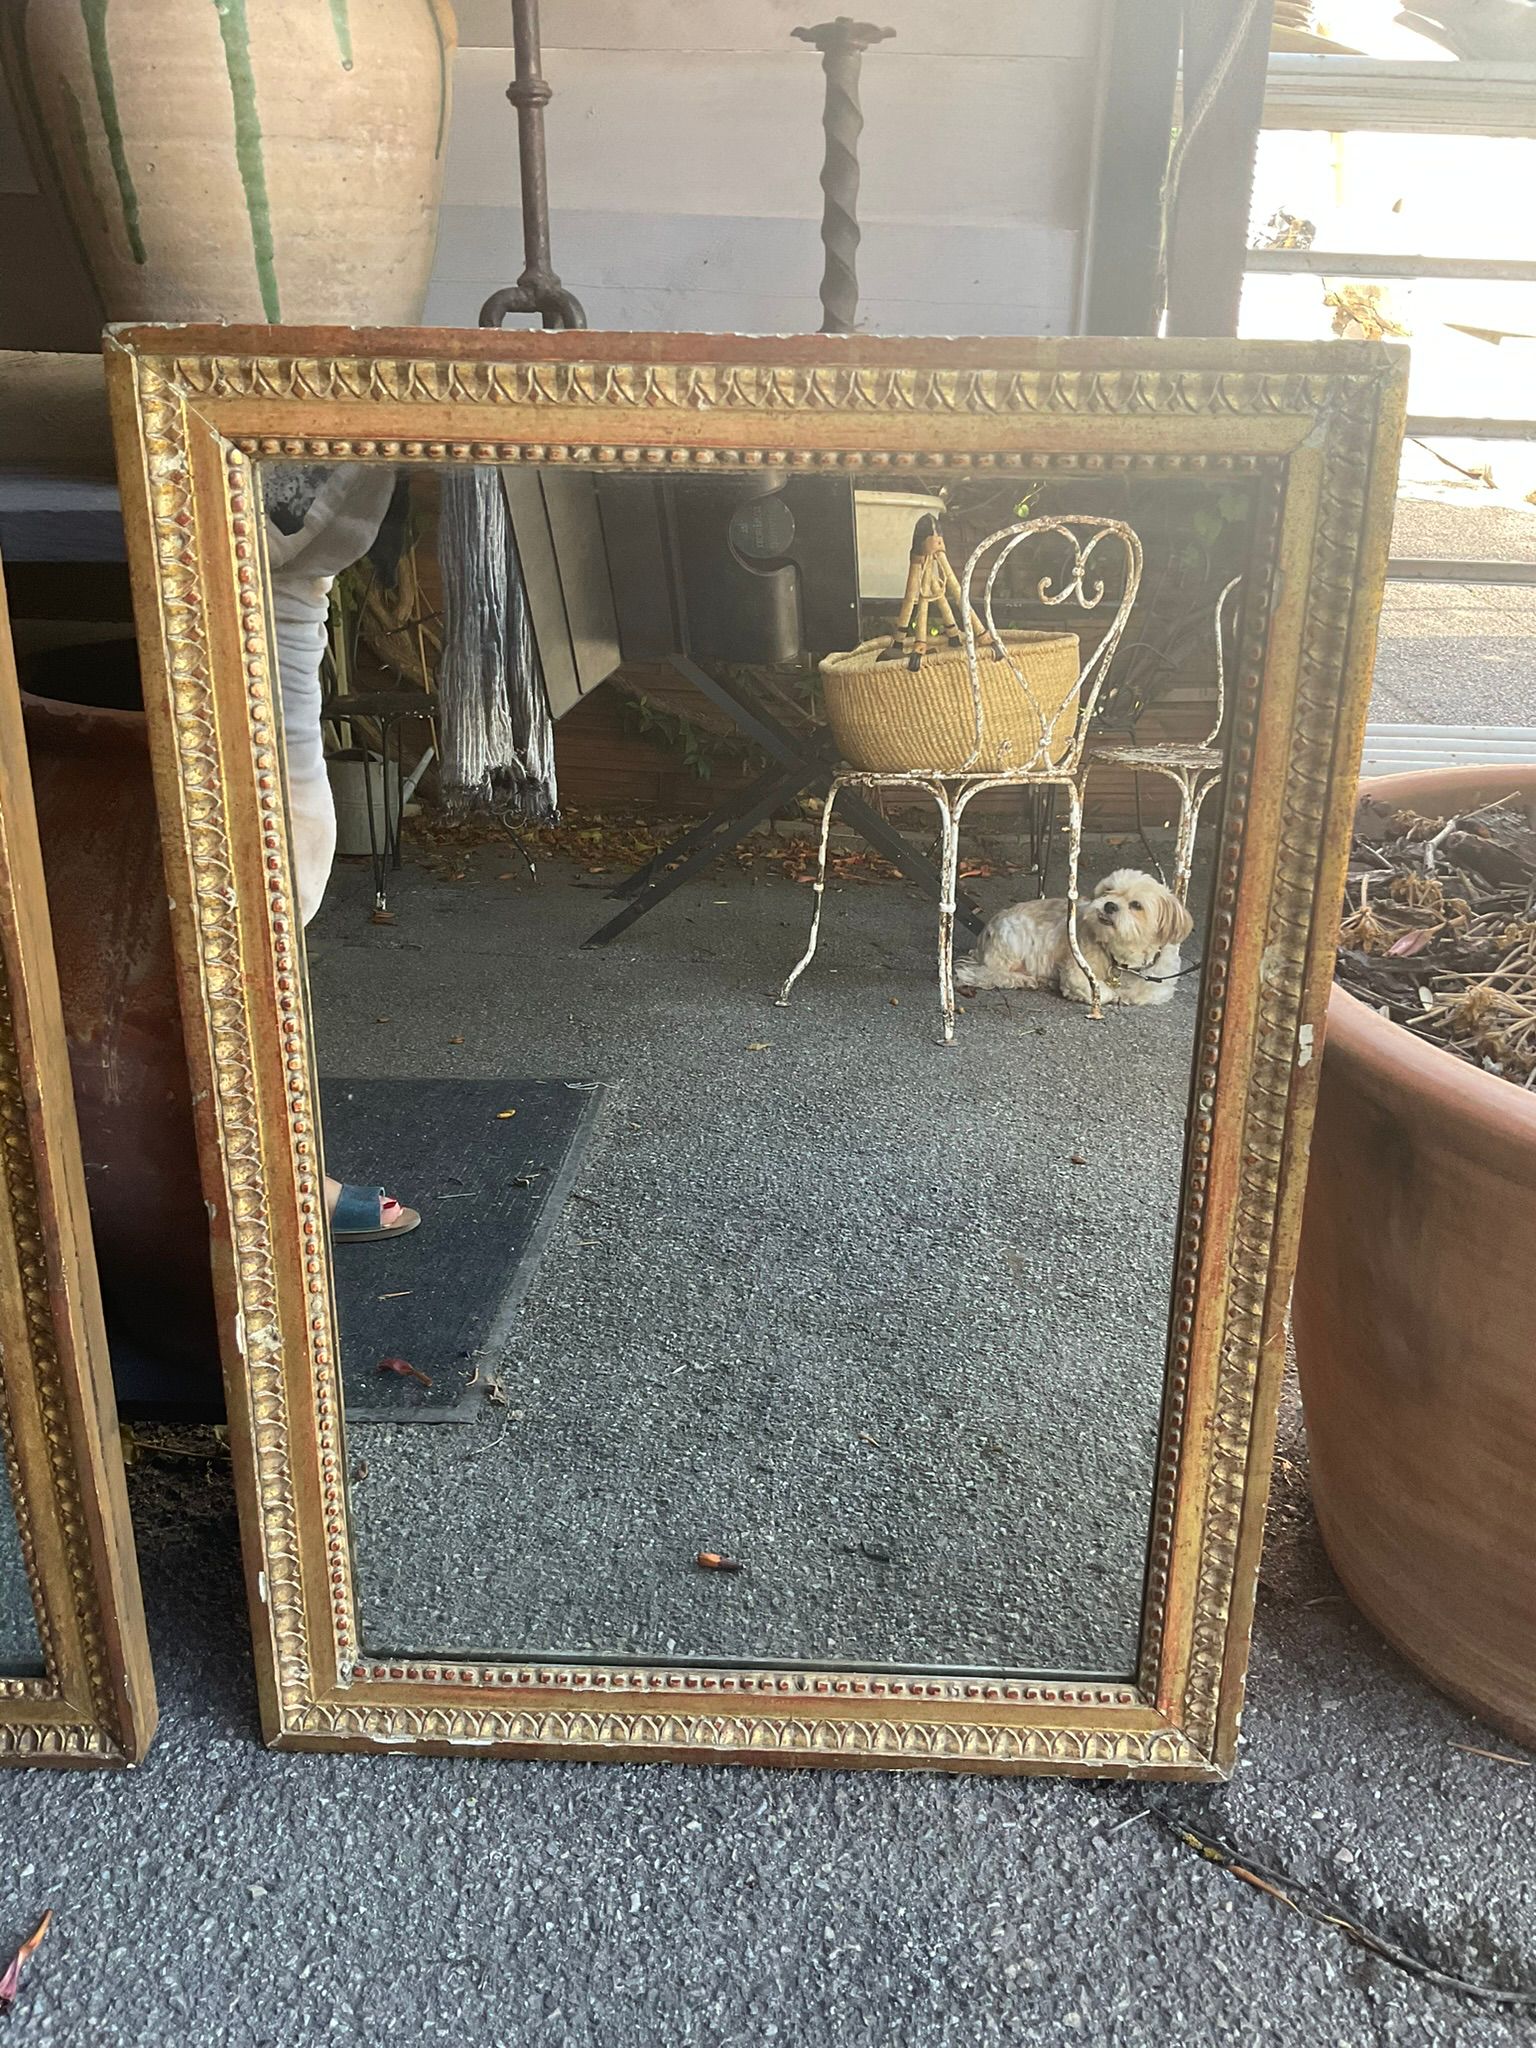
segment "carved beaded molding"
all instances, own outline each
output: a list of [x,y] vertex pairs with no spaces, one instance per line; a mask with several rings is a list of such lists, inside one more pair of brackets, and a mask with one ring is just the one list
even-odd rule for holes
[[[7,968],[0,959],[0,1223],[13,1239],[25,1329],[25,1356],[3,1358],[0,1428],[5,1467],[37,1629],[43,1676],[0,1679],[0,1702],[26,1703],[25,1718],[11,1718],[0,1703],[0,1762],[78,1759],[113,1763],[122,1757],[92,1548],[89,1541],[56,1332],[41,1203]],[[27,1471],[18,1453],[13,1405],[25,1401],[34,1410],[46,1448],[46,1471]],[[53,1584],[42,1560],[38,1521],[51,1522],[65,1575],[64,1584]],[[61,1636],[71,1641],[83,1666],[85,1698],[72,1697],[65,1681]]]
[[[1262,1350],[1289,1275],[1275,1268],[1285,1165],[1304,1146],[1310,1100],[1295,1063],[1318,917],[1318,867],[1347,831],[1348,748],[1370,664],[1353,624],[1363,554],[1378,578],[1385,553],[1372,476],[1394,453],[1403,375],[1387,351],[1320,346],[1317,369],[921,369],[848,365],[412,360],[356,355],[189,356],[145,347],[146,329],[112,369],[118,416],[137,425],[152,551],[135,565],[159,611],[160,716],[175,732],[160,798],[192,890],[177,940],[204,1002],[207,1079],[225,1186],[238,1318],[227,1334],[233,1391],[246,1405],[259,1577],[258,1652],[272,1660],[274,1738],[301,1746],[435,1745],[637,1756],[753,1755],[815,1761],[1216,1776],[1230,1756],[1245,1644],[1232,1625],[1241,1576],[1256,1567],[1264,1476],[1248,1471]],[[1136,1684],[857,1672],[716,1670],[365,1656],[357,1644],[336,1367],[295,910],[290,896],[252,461],[576,462],[649,468],[750,466],[1233,477],[1253,485],[1255,520],[1232,714],[1231,749],[1201,1007],[1142,1640]],[[1255,851],[1272,863],[1257,1008],[1247,1068],[1221,1099],[1242,1133],[1226,1273],[1204,1273],[1208,1185],[1240,886]],[[1270,749],[1269,770],[1283,777],[1273,846],[1251,848],[1250,809],[1267,633],[1282,568],[1307,584],[1289,751]],[[1291,455],[1245,445],[1245,424],[1281,422],[1322,460],[1322,484],[1304,555],[1286,552],[1285,499]],[[943,443],[974,420],[1079,422],[1086,446],[984,455]],[[731,441],[733,417],[784,419],[785,446],[693,445],[626,437],[624,419],[703,414],[718,442]],[[243,757],[256,798],[260,866],[236,873],[224,762]],[[872,450],[839,438],[881,416],[919,422],[927,447]],[[207,621],[233,600],[242,666],[213,673]],[[1201,1360],[1192,1342],[1202,1283],[1227,1302],[1219,1343]],[[195,448],[221,448],[222,504],[192,491]],[[590,439],[537,439],[549,410],[590,414]],[[292,1208],[299,1289],[280,1286],[280,1200]],[[1185,1440],[1191,1382],[1205,1373],[1210,1421],[1198,1446]],[[266,945],[277,1013],[260,1006],[248,946]],[[1174,1580],[1190,1613],[1183,1645],[1164,1640]],[[472,424],[433,433],[444,406],[476,408]],[[1179,1548],[1190,1486],[1197,1489],[1194,1540]],[[401,406],[421,410],[420,438],[398,431]],[[369,431],[370,408],[389,413],[390,431]],[[216,551],[233,565],[233,590],[220,583]],[[317,432],[317,404],[337,417]]]
[[1222,828],[1212,872],[1212,904],[1204,951],[1191,1097],[1188,1153],[1173,1281],[1162,1437],[1149,1541],[1149,1560],[1139,1667],[1141,1687],[1150,1694],[1156,1687],[1174,1533],[1174,1512],[1191,1364],[1197,1284],[1201,1269],[1215,1103],[1240,868],[1247,822],[1263,660],[1278,560],[1284,482],[1281,462],[1264,464],[1265,481],[1252,506],[1254,529],[1244,581],[1240,640],[1231,691]]

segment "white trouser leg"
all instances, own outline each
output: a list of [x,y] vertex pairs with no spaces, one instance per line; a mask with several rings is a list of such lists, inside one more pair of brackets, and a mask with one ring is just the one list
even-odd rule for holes
[[289,824],[301,921],[307,925],[319,910],[334,861],[337,828],[334,802],[325,764],[321,723],[321,666],[325,649],[329,594],[333,578],[293,575],[278,571],[271,582],[289,797]]
[[394,468],[348,464],[332,469],[321,484],[298,532],[286,533],[268,521],[268,548],[290,804],[290,830],[302,922],[307,924],[319,910],[334,859],[337,822],[322,748],[320,669],[326,646],[329,597],[335,575],[362,558],[376,538],[394,489]]

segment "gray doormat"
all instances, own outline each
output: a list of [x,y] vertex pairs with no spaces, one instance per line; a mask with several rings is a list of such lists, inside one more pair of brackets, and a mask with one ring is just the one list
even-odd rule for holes
[[[592,1081],[407,1078],[321,1081],[326,1166],[337,1178],[385,1190],[422,1215],[420,1227],[403,1238],[337,1245],[333,1256],[346,1422],[468,1422],[484,1398],[469,1385],[482,1358],[491,1369],[504,1348],[589,1140],[603,1090]],[[379,1368],[384,1359],[404,1360],[432,1383]]]

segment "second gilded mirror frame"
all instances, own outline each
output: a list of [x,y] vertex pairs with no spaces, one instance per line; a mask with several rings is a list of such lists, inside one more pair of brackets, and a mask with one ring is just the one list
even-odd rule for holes
[[[1231,1769],[1244,1682],[1305,1160],[1401,440],[1407,356],[1382,344],[961,340],[203,328],[115,330],[106,350],[208,1200],[264,1729],[276,1746],[883,1766],[1209,1778]],[[266,461],[580,462],[618,470],[727,467],[1231,476],[1257,485],[1259,569],[1248,592],[1234,681],[1232,739],[1202,993],[1147,1585],[1135,1681],[367,1656],[357,1642],[340,1402],[298,926],[289,875],[256,464]]]
[[23,1571],[36,1625],[39,1673],[0,1676],[0,1764],[108,1766],[138,1763],[154,1734],[157,1711],[87,1204],[85,1178],[4,583],[0,576],[0,1437]]

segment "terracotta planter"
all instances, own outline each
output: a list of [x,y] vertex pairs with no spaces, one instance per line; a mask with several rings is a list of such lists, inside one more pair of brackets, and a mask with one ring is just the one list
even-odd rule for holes
[[431,265],[450,104],[455,25],[449,0],[218,0],[130,0],[35,0],[0,10],[5,67],[40,181],[60,199],[109,320],[214,320],[408,325],[419,319]]
[[[110,1322],[150,1358],[216,1390],[218,1354],[208,1250],[144,714],[140,711],[61,703],[25,693],[23,708],[80,1127],[97,1260]],[[24,668],[24,678],[55,691],[131,703],[138,679],[133,647],[115,644],[58,652]]]
[[[1516,1739],[1536,1746],[1536,1191],[1536,1096],[1425,1043],[1336,988],[1331,997],[1293,1311],[1317,1514],[1333,1566],[1358,1607],[1430,1680]],[[1379,778],[1364,789],[1445,815],[1518,790],[1536,805],[1536,770],[1459,769]]]

